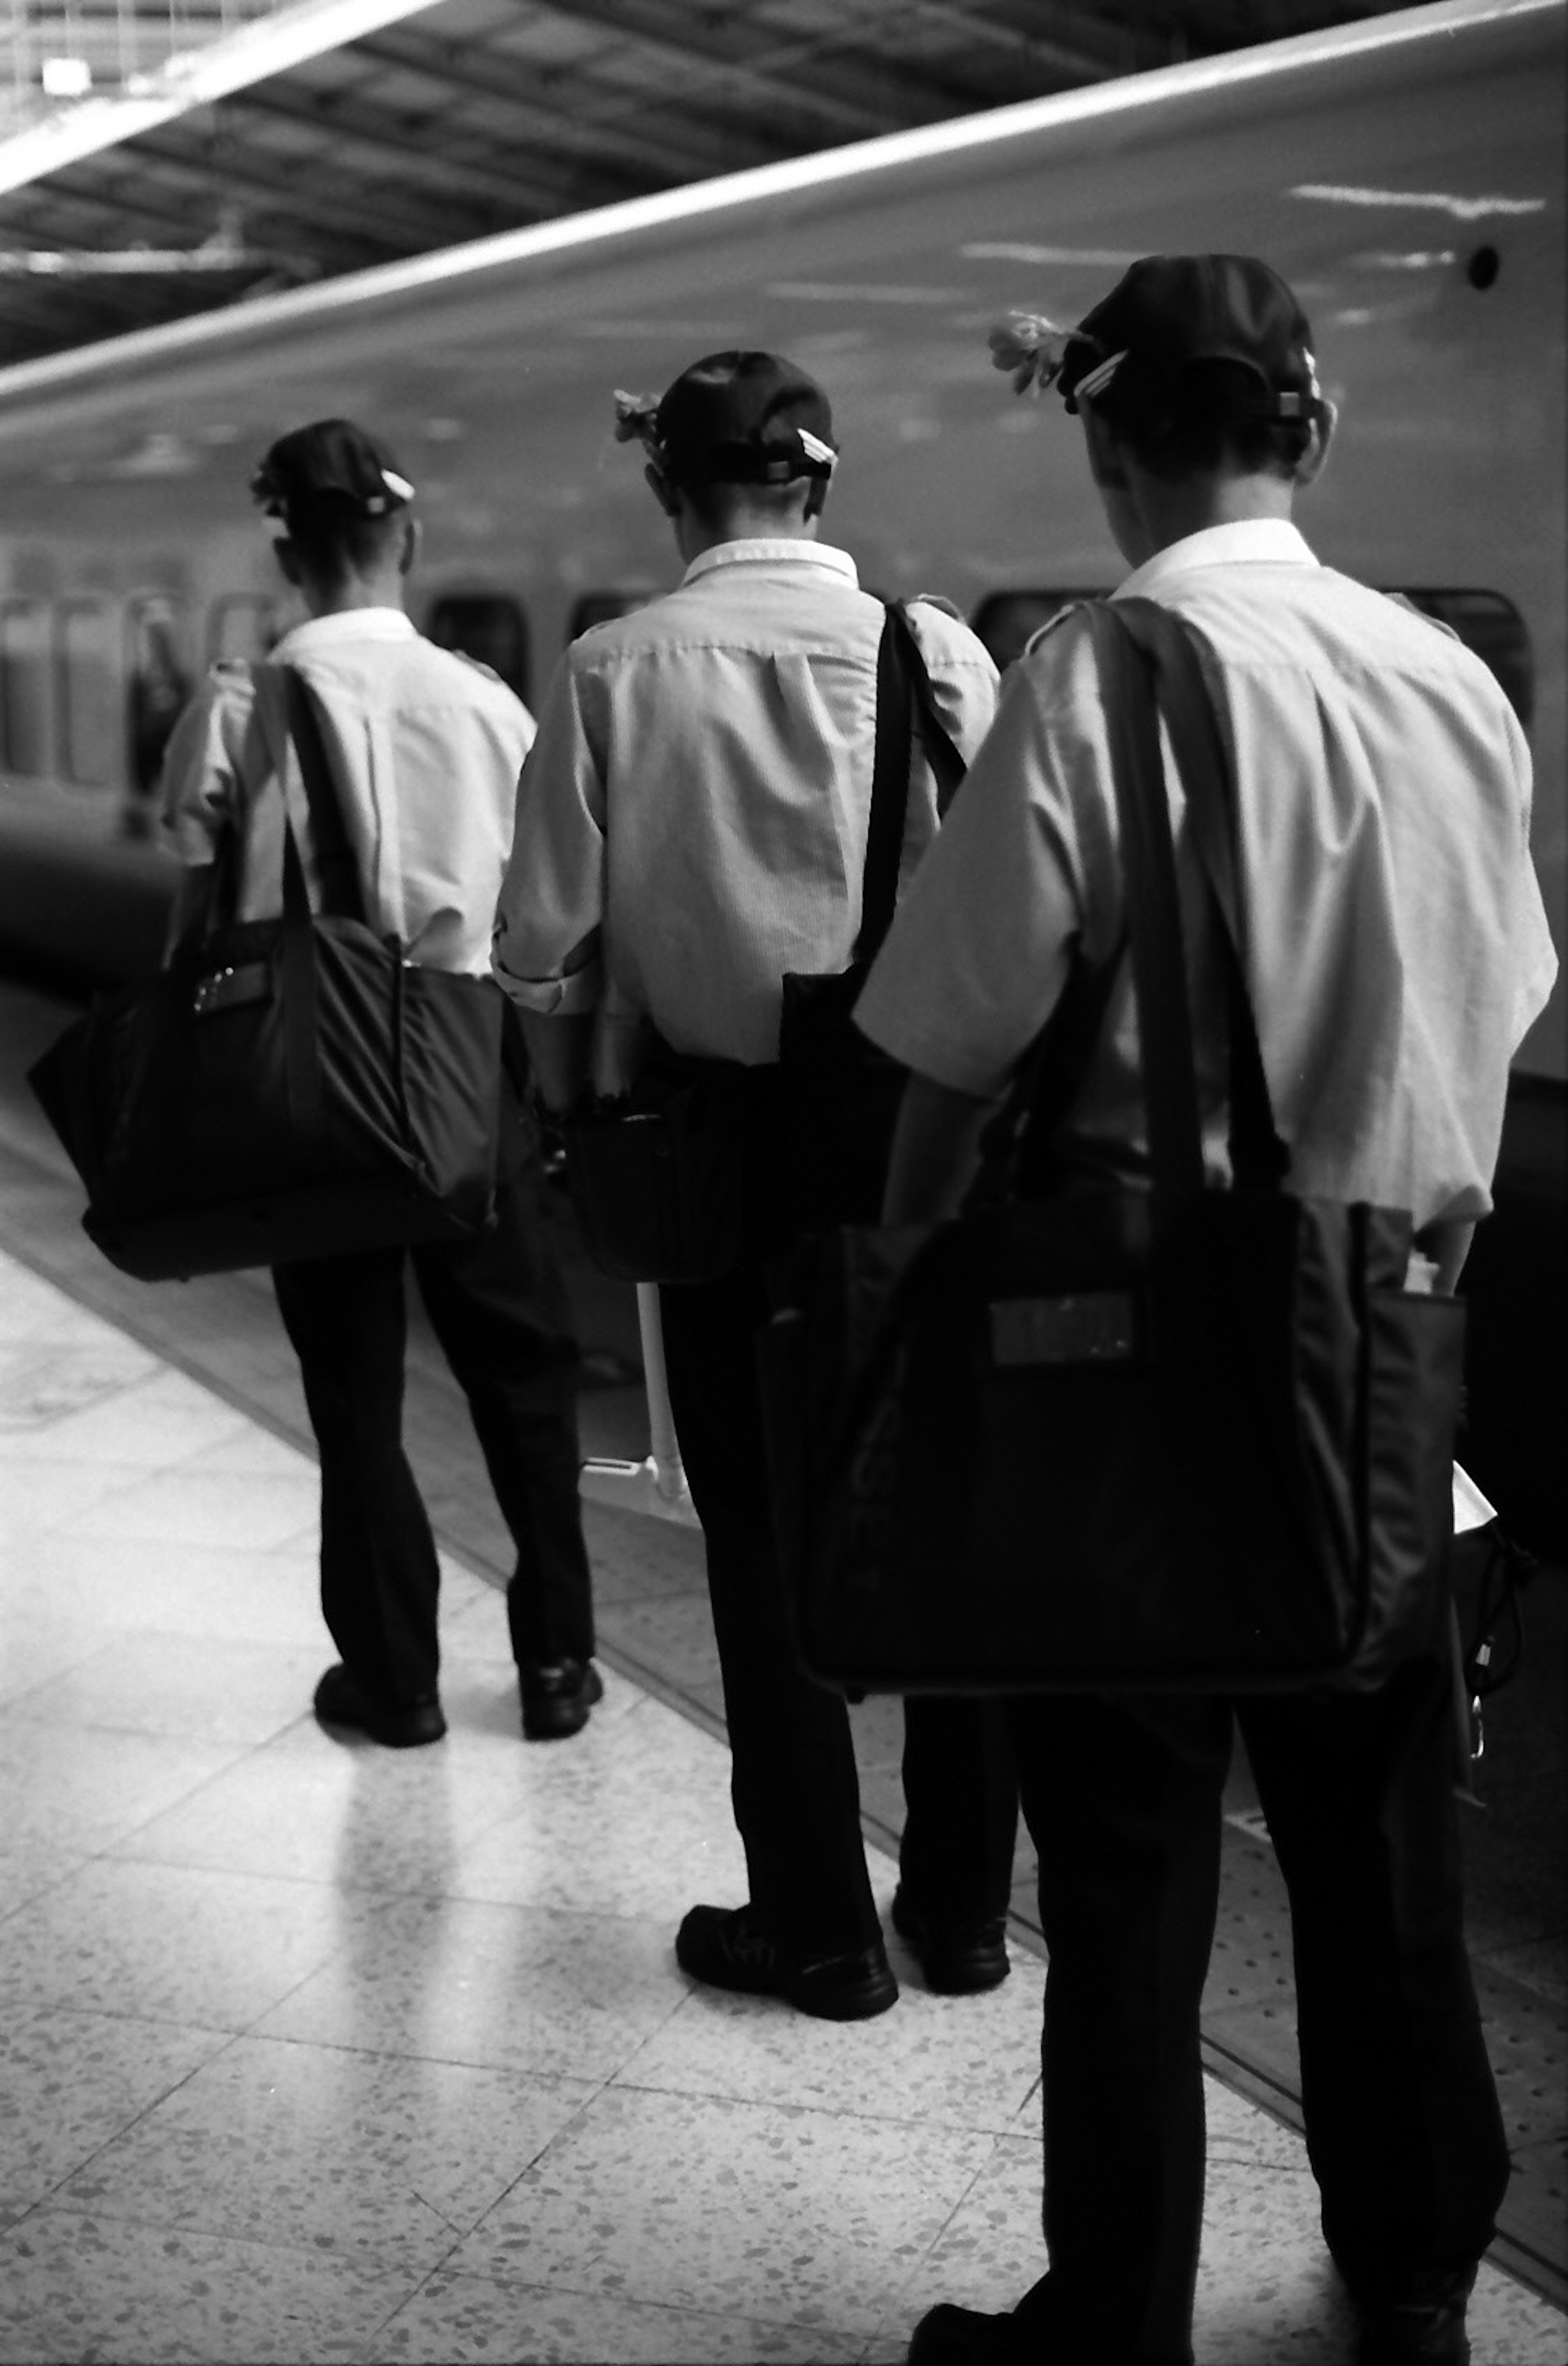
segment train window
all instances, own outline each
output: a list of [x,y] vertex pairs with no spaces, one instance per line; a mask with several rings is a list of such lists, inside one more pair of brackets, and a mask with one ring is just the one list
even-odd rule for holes
[[130,828],[138,830],[148,825],[160,775],[164,752],[175,723],[194,688],[188,662],[188,623],[182,605],[165,596],[153,594],[131,602],[127,615],[125,720],[127,757],[132,798]]
[[207,653],[209,663],[236,660],[255,661],[266,659],[278,636],[277,618],[274,602],[263,594],[245,592],[223,595],[214,602],[208,617]]
[[505,595],[477,593],[438,595],[432,603],[425,627],[427,637],[438,646],[461,652],[486,664],[522,699],[528,696],[529,648],[527,626],[518,602]]
[[99,788],[109,783],[118,772],[116,619],[107,603],[96,600],[73,600],[61,603],[56,619],[57,741],[62,772],[72,783]]
[[581,595],[573,607],[567,635],[569,643],[594,626],[639,610],[658,594],[651,589],[630,589],[622,591],[592,592]]
[[14,599],[0,602],[0,759],[7,771],[24,777],[42,777],[51,768],[51,743],[49,723],[49,615],[44,603],[36,600]]
[[1000,670],[1021,655],[1034,634],[1065,608],[1081,600],[1103,598],[1104,588],[999,592],[986,595],[974,613],[971,625]]
[[1534,672],[1533,652],[1527,625],[1517,608],[1505,595],[1485,590],[1441,590],[1398,587],[1414,605],[1451,627],[1462,642],[1488,665],[1511,703],[1522,727],[1528,727],[1533,716]]

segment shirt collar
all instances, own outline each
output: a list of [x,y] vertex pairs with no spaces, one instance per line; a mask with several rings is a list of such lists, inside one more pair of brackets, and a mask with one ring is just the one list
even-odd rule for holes
[[717,568],[739,565],[756,565],[773,568],[783,565],[817,567],[841,578],[852,586],[859,586],[855,562],[850,555],[833,546],[793,536],[771,538],[741,538],[715,545],[699,554],[687,568],[682,583],[689,583]]
[[282,637],[273,654],[282,656],[351,641],[400,639],[417,637],[417,628],[405,612],[394,607],[376,606],[337,612],[301,621]]
[[1239,520],[1202,529],[1167,546],[1125,578],[1111,597],[1148,596],[1172,578],[1198,569],[1234,564],[1269,563],[1316,568],[1320,563],[1294,524],[1283,518]]

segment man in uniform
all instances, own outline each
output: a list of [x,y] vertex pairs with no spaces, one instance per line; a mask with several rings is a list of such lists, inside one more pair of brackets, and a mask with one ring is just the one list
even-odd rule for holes
[[[405,588],[419,542],[412,488],[378,441],[350,422],[329,419],[288,434],[268,451],[252,488],[265,513],[282,524],[276,560],[309,612],[272,652],[308,685],[373,927],[401,941],[410,960],[458,973],[486,974],[495,901],[512,843],[516,773],[534,733],[529,713],[489,670],[423,638],[405,612]],[[579,1515],[575,1336],[535,1151],[513,1081],[501,1078],[503,1139],[493,1227],[469,1242],[414,1245],[407,1254],[440,1344],[464,1391],[517,1557],[506,1604],[525,1736],[548,1740],[578,1731],[603,1689],[593,1662],[591,1580]],[[315,1691],[317,1716],[396,1748],[436,1741],[446,1729],[438,1695],[438,1555],[401,1437],[405,1331],[404,1251],[396,1248],[298,1262],[274,1270],[277,1303],[299,1362],[321,1467],[321,1591],[324,1619],[342,1656]],[[284,711],[265,671],[231,664],[215,669],[172,738],[164,772],[167,823],[188,873],[181,911],[196,911],[220,833],[235,829],[243,841],[241,919],[270,917],[280,908],[283,803],[276,783],[287,780],[312,895],[319,894],[321,853],[301,805]]]
[[[870,800],[883,603],[860,590],[852,559],[818,540],[818,522],[837,457],[828,401],[807,375],[766,352],[730,351],[693,365],[654,406],[621,399],[622,429],[646,443],[649,487],[670,520],[687,571],[673,593],[580,638],[558,669],[518,794],[518,847],[497,916],[495,974],[519,1006],[539,1087],[556,1107],[568,1107],[585,1084],[595,1009],[646,1015],[674,1051],[761,1066],[777,1060],[784,974],[842,971],[856,940]],[[867,1877],[850,1727],[844,1704],[797,1669],[773,1546],[752,1338],[767,1310],[758,1263],[714,1281],[664,1286],[660,1303],[671,1398],[691,1493],[703,1524],[732,1758],[732,1797],[750,1882],[744,1907],[694,1906],[677,1934],[677,1959],[690,1976],[730,1989],[782,1996],[807,2013],[849,2020],[883,2011],[897,1997]],[[985,1989],[1007,1975],[1004,1932],[1017,1803],[993,1720],[975,1705],[916,1703],[907,1732],[908,1824],[895,1916],[936,1987]],[[996,670],[979,642],[942,606],[917,601],[908,612],[945,733],[966,757],[994,709]],[[934,778],[918,756],[910,793],[903,868],[919,859],[937,827]]]
[[[1488,1211],[1510,1061],[1556,970],[1528,848],[1530,772],[1523,733],[1485,665],[1413,610],[1319,565],[1291,517],[1323,461],[1335,419],[1316,380],[1309,327],[1285,283],[1248,257],[1147,258],[1071,333],[1023,320],[998,360],[1058,387],[1082,419],[1089,468],[1130,573],[1118,592],[1165,603],[1195,626],[1235,776],[1252,997],[1275,1111],[1301,1193],[1410,1209],[1438,1290],[1452,1290],[1475,1221]],[[1239,1722],[1292,1899],[1304,2109],[1325,2238],[1357,2309],[1359,2366],[1461,2366],[1466,2299],[1507,2180],[1507,2152],[1464,1947],[1452,1778],[1451,1666],[1440,1656],[1409,1662],[1370,1696],[1222,1699],[1066,1696],[1011,1705],[1023,1808],[1038,1849],[1048,1973],[1043,2056],[1047,2275],[1006,2315],[941,2306],[921,2322],[909,2356],[921,2366],[998,2360],[1181,2366],[1190,2360],[1205,2156],[1198,2018],[1216,1910],[1222,1784]],[[1106,728],[1087,615],[1070,611],[1020,661],[953,815],[899,913],[856,1012],[870,1038],[912,1067],[888,1179],[890,1221],[932,1219],[957,1205],[978,1122],[1058,998],[1075,947],[1101,962],[1122,941],[1122,881]],[[1066,1129],[1087,1159],[1134,1176],[1147,1165],[1131,987],[1123,975]],[[1225,1180],[1223,996],[1208,997],[1196,1024],[1211,1177]],[[1200,974],[1212,957],[1195,851],[1177,816],[1177,877]]]

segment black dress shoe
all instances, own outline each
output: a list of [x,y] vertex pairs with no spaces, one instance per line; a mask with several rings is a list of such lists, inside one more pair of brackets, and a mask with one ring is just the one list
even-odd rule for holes
[[691,1977],[737,1993],[778,1996],[809,2015],[838,2021],[860,2020],[880,2014],[897,2002],[898,1988],[881,1944],[831,1956],[788,1948],[756,1925],[750,1906],[733,1910],[700,1904],[688,1911],[678,1931],[675,1946],[677,1963]]
[[313,1699],[314,1713],[321,1722],[361,1731],[382,1745],[394,1748],[416,1747],[440,1740],[448,1729],[438,1700],[433,1696],[411,1703],[385,1704],[367,1696],[342,1663],[329,1667],[318,1684]]
[[890,1912],[894,1930],[908,1942],[919,1960],[928,1987],[935,1992],[949,1994],[979,1993],[998,1987],[1009,1975],[1010,1965],[1006,1944],[1005,1917],[981,1921],[951,1921],[927,1919],[909,1903],[901,1886],[896,1890]]
[[579,1731],[588,1721],[592,1707],[603,1698],[603,1682],[592,1663],[568,1659],[555,1663],[526,1665],[520,1670],[523,1733],[527,1740],[566,1738]]
[[1469,2366],[1471,2342],[1464,2327],[1464,2311],[1476,2276],[1472,2270],[1463,2276],[1435,2276],[1396,2300],[1362,2303],[1355,2313],[1355,2366]]
[[908,2352],[908,2366],[1000,2366],[1014,2354],[1014,2322],[1011,2313],[990,2314],[947,2304],[940,2304],[917,2324]]

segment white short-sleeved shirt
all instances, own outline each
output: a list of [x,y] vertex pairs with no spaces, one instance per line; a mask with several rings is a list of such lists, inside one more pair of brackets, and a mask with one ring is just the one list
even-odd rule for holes
[[[1292,1187],[1310,1194],[1409,1207],[1418,1223],[1488,1211],[1510,1058],[1550,991],[1557,964],[1529,850],[1530,770],[1524,735],[1490,670],[1444,630],[1396,602],[1321,566],[1288,522],[1257,521],[1213,527],[1168,546],[1119,588],[1170,605],[1198,627],[1213,657],[1209,678],[1235,765],[1251,992],[1279,1126],[1293,1149]],[[1113,787],[1088,617],[1070,612],[1039,637],[1005,682],[996,722],[874,967],[855,1016],[873,1040],[930,1078],[978,1097],[995,1094],[1056,1002],[1075,943],[1097,959],[1116,946],[1123,921]],[[1132,985],[1122,975],[1070,1127],[1100,1155],[1135,1171],[1146,1159]],[[1167,749],[1210,1167],[1224,1175],[1224,1028],[1209,961],[1207,906]]]
[[[493,965],[502,986],[524,1009],[565,1015],[600,1006],[648,1014],[676,1050],[760,1064],[776,1058],[784,974],[844,969],[858,930],[873,765],[882,603],[862,591],[848,555],[807,539],[734,540],[699,555],[674,592],[580,637],[558,666],[519,789],[514,849],[498,913]],[[976,637],[934,603],[914,602],[908,611],[944,728],[965,757],[978,745],[994,710],[997,670]],[[905,845],[906,877],[936,832],[935,783],[916,743]]]
[[[487,975],[495,903],[511,846],[517,776],[535,731],[528,710],[490,670],[424,639],[401,610],[376,607],[324,615],[297,625],[277,643],[272,661],[296,667],[315,695],[326,752],[375,928],[401,941],[410,958],[432,968]],[[246,664],[215,667],[175,729],[164,766],[164,821],[175,851],[186,864],[209,864],[226,826],[238,828],[243,850],[239,918],[269,918],[280,908],[283,802],[273,791],[281,769],[312,890],[319,884],[317,855],[294,753],[288,746],[282,699],[266,694]]]

